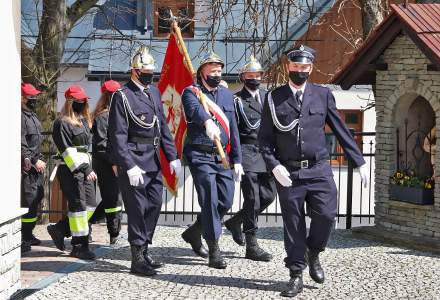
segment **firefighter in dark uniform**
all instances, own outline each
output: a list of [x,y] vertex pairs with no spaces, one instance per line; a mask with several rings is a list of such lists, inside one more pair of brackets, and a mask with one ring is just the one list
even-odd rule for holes
[[[91,136],[90,129],[92,124],[89,112],[88,100],[89,98],[81,87],[76,85],[72,85],[65,92],[65,96],[66,100],[60,116],[54,121],[52,137],[59,153],[62,157],[63,161],[58,167],[57,174],[62,192],[68,203],[68,218],[69,230],[72,236],[72,248],[71,255],[78,258],[91,260],[95,258],[95,254],[89,249],[89,243],[88,239],[89,231],[88,218],[93,213],[95,200],[95,189],[94,182],[97,178],[92,168],[90,154],[88,153],[91,143]],[[61,227],[65,226],[65,219],[59,222]]]
[[[192,249],[200,256],[207,258],[208,254],[201,241],[202,232],[209,249],[209,266],[215,268],[226,269],[226,263],[221,255],[218,243],[221,232],[221,226],[222,218],[231,207],[233,202],[235,184],[233,180],[240,181],[243,174],[243,169],[241,165],[241,151],[234,109],[233,94],[226,88],[220,86],[222,69],[224,65],[223,61],[214,53],[209,53],[203,57],[197,72],[197,85],[186,88],[182,95],[182,102],[187,122],[187,139],[184,148],[184,155],[190,169],[194,182],[198,197],[201,213],[197,218],[196,222],[192,225],[182,234],[182,238],[191,245]],[[214,139],[219,139],[234,167],[227,169],[223,166],[217,149],[213,143]],[[216,109],[216,113],[221,119],[215,118],[204,110],[197,95],[200,91],[213,103],[211,107]],[[229,128],[224,125],[229,122]]]
[[37,103],[37,96],[40,92],[31,83],[21,83],[21,92],[22,96],[21,101],[21,157],[22,165],[21,188],[21,203],[22,207],[29,208],[28,212],[21,217],[22,225],[22,243],[21,247],[22,253],[30,251],[32,245],[38,245],[42,242],[32,234],[37,221],[37,209],[44,195],[43,174],[42,174],[46,167],[40,147],[42,142],[41,125],[34,111]]
[[[287,256],[284,261],[290,272],[290,281],[287,289],[282,292],[280,296],[293,297],[303,290],[302,272],[308,264],[310,277],[317,283],[324,283],[324,272],[319,261],[319,253],[324,251],[332,229],[337,211],[337,193],[325,140],[325,124],[329,125],[347,155],[359,169],[365,187],[367,180],[367,173],[364,159],[350,132],[341,119],[336,107],[334,96],[328,88],[308,83],[307,79],[312,71],[315,50],[308,47],[300,45],[287,52],[289,76],[290,82],[268,93],[264,105],[259,136],[260,147],[268,168],[275,176],[284,225],[284,243]],[[308,214],[311,220],[309,233],[306,237],[306,229],[304,205],[307,201]]]
[[142,45],[131,59],[131,80],[112,96],[109,118],[108,134],[113,162],[118,166],[118,179],[123,200],[128,219],[128,239],[131,246],[132,261],[131,266],[131,273],[149,276],[157,274],[155,269],[161,267],[162,263],[154,260],[148,253],[148,244],[152,243],[154,233],[161,209],[163,188],[160,160],[160,148],[170,163],[171,172],[179,173],[181,168],[174,142],[165,119],[159,90],[151,84],[155,63],[146,46]]
[[259,62],[252,55],[250,59],[240,70],[239,73],[240,79],[244,84],[243,88],[235,94],[235,108],[238,124],[242,154],[243,167],[245,172],[241,185],[244,200],[242,209],[229,219],[225,223],[226,228],[231,231],[234,241],[240,245],[244,245],[242,234],[241,225],[242,224],[246,239],[246,258],[258,261],[271,261],[272,255],[260,248],[257,242],[256,233],[258,228],[256,217],[274,201],[276,194],[276,187],[274,179],[271,173],[267,171],[265,162],[259,150],[257,137],[261,120],[262,105],[267,91],[259,87],[261,82],[262,76],[264,71]]
[[120,84],[116,81],[112,80],[108,80],[101,86],[101,97],[96,106],[93,117],[92,134],[93,132],[92,147],[93,153],[92,157],[93,168],[98,176],[97,180],[102,200],[98,205],[89,221],[90,223],[94,223],[105,217],[111,245],[115,244],[121,228],[122,206],[117,178],[112,168],[114,164],[107,150],[107,146],[108,140],[107,135],[109,110],[111,95],[121,88]]

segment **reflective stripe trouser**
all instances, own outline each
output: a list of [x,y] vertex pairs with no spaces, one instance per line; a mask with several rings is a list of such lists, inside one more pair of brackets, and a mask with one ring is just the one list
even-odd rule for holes
[[88,244],[88,237],[89,232],[88,217],[91,213],[90,212],[96,203],[95,192],[95,187],[93,182],[86,179],[85,173],[79,171],[72,173],[67,166],[61,165],[58,170],[57,176],[58,176],[63,194],[68,203],[68,214],[69,226],[72,237],[72,245],[83,244]]
[[26,240],[31,238],[32,232],[36,224],[37,218],[37,210],[40,203],[44,195],[43,175],[33,168],[26,174],[22,174],[21,181],[21,206],[29,209],[27,213],[22,216],[22,239]]
[[98,184],[102,200],[98,205],[89,221],[91,224],[101,220],[105,215],[108,232],[111,237],[115,237],[118,236],[121,228],[122,208],[122,203],[118,183],[117,177],[114,175],[111,164],[104,159],[100,153],[93,153],[93,167],[98,177]]

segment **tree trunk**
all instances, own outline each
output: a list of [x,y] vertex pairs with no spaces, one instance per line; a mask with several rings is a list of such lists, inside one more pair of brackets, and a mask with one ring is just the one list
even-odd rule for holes
[[384,5],[385,1],[381,0],[360,0],[361,8],[362,12],[363,32],[364,41],[371,32],[377,25],[381,23],[384,17],[384,11],[385,13]]

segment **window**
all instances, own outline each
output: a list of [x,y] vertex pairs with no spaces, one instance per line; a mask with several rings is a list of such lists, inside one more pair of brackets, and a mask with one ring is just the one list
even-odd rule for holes
[[190,21],[194,18],[194,1],[182,0],[173,1],[165,0],[160,1],[156,0],[154,3],[154,11],[157,12],[154,16],[154,37],[167,37],[170,32],[170,28],[171,24],[170,19],[170,12],[172,12],[174,16],[177,16],[179,21],[178,23],[182,33],[182,37],[194,37],[194,22]]
[[[330,154],[331,158],[331,165],[337,166],[340,164],[347,165],[347,159],[342,155],[343,150],[338,141],[336,137],[332,132],[329,126],[326,124],[326,140],[327,148]],[[348,128],[353,130],[356,132],[362,132],[363,116],[363,112],[358,110],[338,110],[340,114],[343,121],[344,121]],[[362,151],[362,136],[355,136],[355,140],[359,147]]]

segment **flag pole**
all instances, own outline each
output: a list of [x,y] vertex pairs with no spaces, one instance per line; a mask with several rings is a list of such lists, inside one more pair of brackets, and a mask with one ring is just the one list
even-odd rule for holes
[[[173,18],[171,26],[172,32],[174,32],[177,38],[179,47],[183,53],[186,63],[193,77],[196,75],[190,58],[188,53],[183,39],[181,33],[181,31],[175,19],[171,16]],[[230,165],[228,159],[227,159],[219,138],[214,138],[214,142],[222,161],[222,163],[225,169],[229,169]],[[202,93],[200,89],[198,89],[197,96],[201,104],[206,112],[210,114],[208,106],[205,98],[206,96]]]

